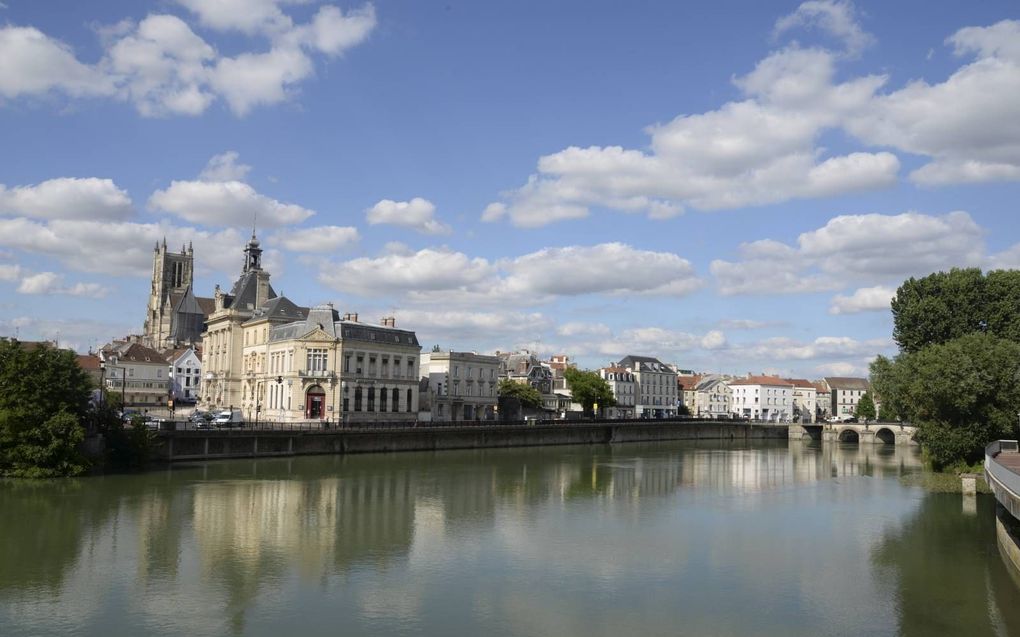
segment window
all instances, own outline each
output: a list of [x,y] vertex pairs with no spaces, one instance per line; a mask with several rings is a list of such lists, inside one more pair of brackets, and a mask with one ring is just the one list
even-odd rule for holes
[[363,369],[364,359],[363,355],[358,354],[356,358],[356,370],[355,370],[357,374],[361,374]]
[[158,369],[157,372],[157,378],[162,378],[162,369]]
[[359,413],[362,409],[362,388],[359,387],[355,389],[354,396],[354,411]]
[[392,398],[391,411],[396,413],[399,409],[399,388],[392,388]]
[[327,349],[309,349],[307,352],[307,370],[311,372],[314,371],[318,372],[327,370]]
[[379,412],[387,412],[387,392],[385,388],[381,388],[379,396]]
[[347,353],[344,357],[344,361],[343,370],[345,372],[350,372],[350,367],[351,355]]
[[367,411],[371,412],[375,411],[375,387],[369,387],[367,393]]
[[407,378],[414,378],[414,359],[407,359]]
[[[406,410],[408,413],[412,412],[412,402],[413,394],[412,389],[407,389],[407,397]],[[413,364],[410,360],[409,363]]]
[[[182,369],[181,367],[177,367],[176,370],[177,373],[180,374],[182,373]],[[190,374],[190,369],[189,372]]]

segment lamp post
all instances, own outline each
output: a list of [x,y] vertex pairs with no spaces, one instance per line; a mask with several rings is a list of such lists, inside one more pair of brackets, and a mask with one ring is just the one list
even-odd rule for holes
[[341,428],[345,425],[346,407],[348,385],[346,381],[342,380],[340,384],[341,388],[340,423]]

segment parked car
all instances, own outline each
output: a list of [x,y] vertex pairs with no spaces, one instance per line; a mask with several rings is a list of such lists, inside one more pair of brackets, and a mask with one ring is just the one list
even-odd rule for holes
[[244,426],[244,422],[241,410],[237,409],[231,410],[227,409],[220,412],[216,415],[212,421],[213,426],[226,428],[235,427],[240,427]]

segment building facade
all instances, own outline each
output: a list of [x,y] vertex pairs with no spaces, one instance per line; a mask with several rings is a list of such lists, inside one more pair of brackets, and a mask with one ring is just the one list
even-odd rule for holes
[[703,377],[696,387],[695,408],[691,413],[699,417],[712,419],[727,418],[732,414],[732,389],[724,378],[712,375]]
[[732,393],[732,409],[737,416],[774,422],[787,422],[793,419],[793,384],[779,377],[750,375],[744,378],[734,379],[729,382]]
[[428,380],[428,395],[432,421],[453,421],[494,420],[496,416],[500,362],[496,356],[481,355],[472,352],[434,351],[420,353],[420,374]]
[[788,379],[793,386],[793,420],[803,423],[811,423],[816,421],[817,417],[817,390],[813,382],[804,379]]
[[635,418],[667,418],[676,416],[678,401],[678,386],[676,372],[657,359],[650,357],[630,355],[620,360],[615,366],[628,370],[634,377],[636,384]]
[[214,308],[214,299],[195,296],[193,290],[194,254],[192,245],[182,246],[181,253],[169,252],[165,238],[161,244],[157,243],[154,249],[151,286],[145,319],[143,323],[143,343],[150,348],[162,350],[201,343],[206,318]]
[[869,391],[870,387],[867,379],[855,377],[825,377],[825,382],[830,390],[830,412],[833,417],[847,418],[854,415],[860,398]]
[[617,405],[604,410],[605,417],[613,419],[631,419],[635,417],[637,386],[633,373],[625,368],[613,365],[598,370],[599,376],[606,381],[612,392]]
[[123,341],[115,341],[102,348],[99,354],[101,361],[101,367],[107,393],[123,394],[123,404],[125,408],[152,407],[165,407],[170,396],[170,384],[169,371],[166,360],[162,354],[137,342]]
[[165,353],[167,362],[169,364],[170,394],[176,402],[188,404],[197,402],[199,398],[199,389],[201,381],[201,357],[194,347],[190,347],[173,349]]

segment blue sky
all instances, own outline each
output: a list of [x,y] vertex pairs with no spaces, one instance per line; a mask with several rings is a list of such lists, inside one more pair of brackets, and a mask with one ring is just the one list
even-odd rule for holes
[[394,313],[400,326],[416,330],[425,346],[488,351],[522,347],[569,354],[588,367],[630,354],[654,354],[688,368],[728,372],[773,371],[800,376],[863,373],[874,354],[893,352],[888,297],[905,278],[955,266],[1019,267],[1020,238],[1012,219],[1020,187],[1020,17],[1014,3],[846,2],[763,3],[427,2],[329,3],[312,0],[162,0],[151,2],[0,2],[0,326],[0,333],[55,339],[82,349],[141,328],[154,240],[194,241],[200,296],[234,280],[255,212],[276,289],[302,305],[328,301],[371,320]]

